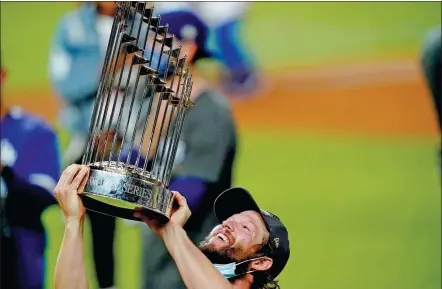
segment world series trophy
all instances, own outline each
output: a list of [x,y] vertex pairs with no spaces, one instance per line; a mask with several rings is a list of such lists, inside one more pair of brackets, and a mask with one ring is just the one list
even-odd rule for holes
[[162,221],[167,221],[170,216],[173,200],[173,194],[168,187],[183,123],[188,109],[194,105],[190,100],[192,81],[189,68],[185,68],[186,56],[180,58],[181,46],[174,47],[174,37],[168,34],[168,24],[161,25],[161,16],[153,16],[154,7],[146,7],[146,2],[118,2],[108,45],[98,91],[93,110],[87,145],[81,163],[90,167],[90,173],[84,191],[80,195],[86,208],[100,213],[133,220],[140,220],[132,216],[135,208],[141,207],[144,214]]

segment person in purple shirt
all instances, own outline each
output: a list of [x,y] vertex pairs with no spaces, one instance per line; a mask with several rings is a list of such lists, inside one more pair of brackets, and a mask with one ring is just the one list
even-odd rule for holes
[[[57,203],[52,191],[60,174],[60,159],[58,139],[53,129],[40,117],[26,113],[18,107],[6,107],[1,97],[1,163],[0,167],[1,179],[1,242],[1,288],[40,289],[44,287],[44,269],[45,231],[41,219],[42,212],[50,206]],[[6,72],[2,64],[1,71],[1,87],[3,88],[6,76]]]

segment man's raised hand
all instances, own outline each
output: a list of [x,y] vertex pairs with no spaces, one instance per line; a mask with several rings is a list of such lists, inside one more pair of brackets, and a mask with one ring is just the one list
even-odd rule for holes
[[135,217],[139,218],[145,222],[158,236],[162,237],[165,230],[168,226],[179,225],[177,226],[183,227],[191,215],[191,212],[187,204],[186,198],[178,192],[174,191],[173,196],[174,199],[171,212],[170,219],[166,224],[164,224],[157,220],[148,217],[142,213],[142,208],[137,208],[134,214]]
[[83,219],[86,210],[78,194],[83,192],[85,186],[89,175],[89,169],[87,166],[74,164],[66,168],[62,174],[54,190],[55,196],[64,214],[66,222],[76,219]]

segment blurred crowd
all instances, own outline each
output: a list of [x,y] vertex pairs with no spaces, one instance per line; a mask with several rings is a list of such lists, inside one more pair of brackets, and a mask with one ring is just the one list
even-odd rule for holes
[[[51,44],[49,70],[54,96],[62,100],[59,116],[61,128],[69,133],[68,146],[61,151],[58,138],[53,127],[43,120],[16,107],[1,106],[1,179],[1,288],[44,288],[44,252],[46,244],[45,230],[40,218],[43,211],[56,203],[53,190],[61,171],[71,163],[81,163],[88,139],[88,134],[95,100],[100,88],[101,75],[117,6],[114,2],[83,2],[75,9],[63,15],[54,30],[53,40]],[[186,197],[193,214],[185,228],[194,243],[199,243],[217,221],[211,215],[211,205],[218,194],[231,186],[237,148],[238,136],[230,105],[230,99],[253,95],[259,79],[259,67],[243,39],[241,27],[251,2],[154,2],[156,15],[161,15],[161,23],[169,23],[169,33],[175,35],[175,45],[181,45],[181,55],[187,55],[186,63],[192,70],[194,85],[191,98],[196,105],[187,115],[178,147],[170,183],[170,189],[179,191]],[[184,288],[176,268],[164,246],[147,227],[142,226],[142,288]],[[115,288],[115,265],[113,248],[116,231],[115,218],[88,210],[93,244],[93,254],[97,279],[100,288]],[[424,40],[421,58],[423,70],[431,90],[441,126],[441,27],[435,27]],[[126,101],[126,95],[134,95],[135,105],[142,115],[154,110],[143,110],[143,100],[132,78],[127,81],[113,85],[114,92],[123,99],[116,107]],[[207,79],[198,65],[203,60],[216,61],[221,64],[221,78],[216,84]],[[117,136],[119,144],[128,143],[135,132],[127,134],[125,129],[110,132]],[[1,65],[1,83],[2,89],[7,79],[7,67]],[[152,159],[147,151],[143,151],[142,161],[148,162]],[[125,155],[131,161],[131,146],[124,148]],[[154,63],[157,56],[153,51],[145,51]],[[160,72],[167,74],[167,68],[157,60]],[[131,122],[131,116],[124,117],[123,123]],[[129,62],[124,59],[122,66],[123,71]]]

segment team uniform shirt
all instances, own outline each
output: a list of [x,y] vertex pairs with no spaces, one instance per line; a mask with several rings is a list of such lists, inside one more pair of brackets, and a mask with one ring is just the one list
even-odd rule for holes
[[[186,225],[186,228],[199,227],[200,219],[207,215],[211,214],[212,205],[218,194],[231,186],[232,182],[232,173],[237,142],[236,135],[236,128],[228,100],[222,95],[215,91],[207,90],[196,99],[195,106],[188,111],[183,127],[172,174],[171,185],[171,189],[174,190],[174,183],[181,179],[198,179],[206,183],[207,186],[195,209],[192,216]],[[192,203],[194,197],[191,192],[184,196]]]
[[[49,195],[53,195],[53,191],[60,174],[60,157],[58,139],[53,129],[39,117],[27,114],[19,108],[13,107],[1,122],[1,129],[0,133],[1,139],[1,161],[3,165],[12,168],[15,174],[20,178],[28,183],[45,189]],[[2,188],[3,194],[7,194],[7,189]]]

